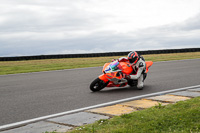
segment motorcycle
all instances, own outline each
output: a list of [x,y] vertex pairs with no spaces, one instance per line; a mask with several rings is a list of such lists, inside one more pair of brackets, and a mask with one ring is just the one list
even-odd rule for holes
[[[133,69],[130,63],[126,62],[118,62],[117,60],[109,63],[105,63],[102,70],[103,74],[101,75],[93,81],[90,85],[90,90],[94,92],[99,91],[106,87],[125,87],[126,85],[130,85],[132,87],[137,86],[137,84],[138,80],[129,80],[125,79],[123,75],[125,74],[129,74],[130,75],[133,71]],[[153,62],[151,61],[145,61],[146,65],[146,70],[143,72],[144,78],[145,79],[149,70],[150,66],[152,66]]]

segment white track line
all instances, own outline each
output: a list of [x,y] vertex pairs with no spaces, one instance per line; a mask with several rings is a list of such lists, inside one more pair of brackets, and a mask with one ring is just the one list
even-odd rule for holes
[[152,96],[161,95],[174,92],[179,91],[181,91],[194,88],[200,87],[200,85],[195,85],[197,86],[193,86],[181,88],[167,91],[158,92],[144,95],[133,97],[123,99],[119,100],[106,103],[96,105],[82,108],[69,111],[59,113],[41,117],[32,119],[19,122],[14,123],[1,126],[0,127],[0,131],[6,130],[22,126],[32,123],[37,122],[43,120],[49,119],[55,117],[57,117],[70,114],[78,112],[100,107],[112,105],[117,104],[123,102],[127,102],[127,101],[139,99]]

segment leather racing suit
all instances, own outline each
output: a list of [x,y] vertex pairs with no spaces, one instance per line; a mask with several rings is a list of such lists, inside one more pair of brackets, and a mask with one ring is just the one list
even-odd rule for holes
[[[146,73],[144,73],[146,69],[146,66],[144,58],[141,56],[139,56],[139,59],[136,64],[132,64],[133,70],[133,71],[130,75],[130,79],[134,80],[138,80],[137,87],[138,89],[142,89],[144,85],[144,80],[146,77]],[[117,60],[120,62],[128,62],[130,63],[127,57],[122,57]]]

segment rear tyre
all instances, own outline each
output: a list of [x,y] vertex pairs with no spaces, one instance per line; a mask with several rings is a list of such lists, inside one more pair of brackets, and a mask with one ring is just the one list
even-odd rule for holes
[[139,90],[143,90],[143,87],[139,88],[137,89]]
[[147,73],[144,73],[143,76],[143,83],[146,78],[147,76]]
[[106,87],[108,85],[108,81],[107,83],[103,83],[105,82],[103,81],[98,78],[96,78],[90,85],[90,90],[94,92],[99,91]]

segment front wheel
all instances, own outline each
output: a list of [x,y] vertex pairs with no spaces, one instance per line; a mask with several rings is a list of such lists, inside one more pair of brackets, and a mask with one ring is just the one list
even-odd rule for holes
[[108,82],[107,83],[103,83],[105,82],[103,81],[98,78],[96,78],[90,85],[90,90],[94,92],[102,90],[103,88],[107,86]]

